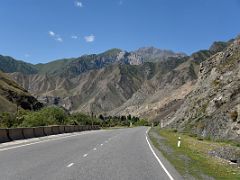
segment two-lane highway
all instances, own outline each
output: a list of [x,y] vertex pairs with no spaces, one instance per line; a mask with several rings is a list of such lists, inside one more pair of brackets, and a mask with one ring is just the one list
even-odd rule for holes
[[173,179],[177,180],[181,178],[171,165],[157,152],[153,150],[146,135],[147,127],[112,130],[105,130],[85,132],[55,136],[51,138],[33,141],[29,140],[27,142],[2,146],[0,144],[0,179],[3,180],[153,180],[157,179],[166,180]]

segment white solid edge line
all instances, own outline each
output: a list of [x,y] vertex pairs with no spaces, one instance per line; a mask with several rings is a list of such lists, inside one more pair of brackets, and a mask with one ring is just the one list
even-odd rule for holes
[[170,180],[174,180],[174,179],[163,164],[154,151],[150,143],[149,142],[148,138],[147,137],[148,131],[152,128],[149,128],[146,132],[146,140],[150,148],[150,149],[157,160],[160,165],[166,173],[168,176]]
[[70,163],[67,167],[69,168],[70,167],[74,165],[74,163]]
[[9,150],[18,148],[32,145],[37,144],[38,144],[51,141],[59,140],[71,137],[84,135],[87,134],[92,133],[97,131],[91,131],[89,132],[84,132],[80,134],[75,134],[67,136],[61,137],[56,137],[55,139],[51,139],[40,141],[27,144],[15,146],[7,148],[4,148],[0,149],[0,153],[1,152]]

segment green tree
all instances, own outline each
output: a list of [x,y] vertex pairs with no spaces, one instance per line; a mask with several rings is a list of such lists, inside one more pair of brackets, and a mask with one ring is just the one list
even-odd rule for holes
[[39,111],[34,112],[30,112],[23,116],[23,121],[21,125],[19,126],[26,127],[30,127],[43,126],[54,125],[58,125],[65,124],[65,123],[67,119],[67,115],[65,111],[63,109],[55,107],[50,107],[48,108],[44,108]]

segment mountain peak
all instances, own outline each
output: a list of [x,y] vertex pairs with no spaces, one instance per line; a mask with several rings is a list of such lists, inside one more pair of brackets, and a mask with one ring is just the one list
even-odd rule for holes
[[113,57],[114,56],[118,56],[119,54],[120,53],[125,51],[122,50],[117,48],[114,48],[110,49],[100,54],[100,55],[105,56],[109,56]]
[[152,46],[148,47],[144,47],[140,48],[132,53],[136,53],[135,54],[142,57],[144,62],[149,61],[153,62],[160,61],[164,61],[168,59],[168,58],[175,57],[183,57],[188,56],[184,53],[177,53],[171,50],[162,49],[156,48]]

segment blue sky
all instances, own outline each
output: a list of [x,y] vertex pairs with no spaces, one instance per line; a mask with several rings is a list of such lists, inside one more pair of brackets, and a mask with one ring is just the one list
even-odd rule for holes
[[18,59],[33,63],[42,63],[61,58],[76,57],[86,54],[97,53],[102,52],[111,48],[119,48],[130,51],[146,46],[154,46],[160,48],[184,52],[189,54],[200,49],[205,49],[209,47],[213,41],[220,40],[228,40],[234,37],[240,33],[240,0],[76,0],[0,0],[0,54],[5,55],[9,55]]

